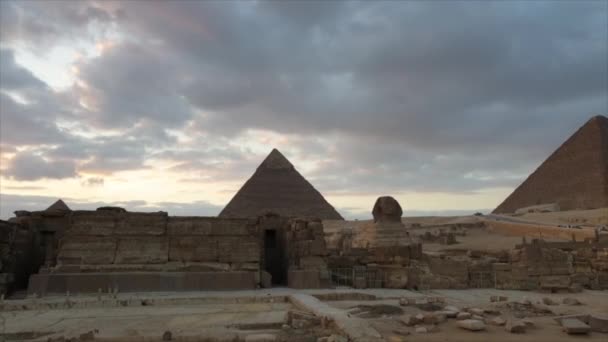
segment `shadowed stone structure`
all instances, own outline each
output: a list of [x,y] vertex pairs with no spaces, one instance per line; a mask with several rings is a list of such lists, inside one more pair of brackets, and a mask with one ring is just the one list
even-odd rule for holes
[[294,167],[277,149],[273,149],[251,177],[235,195],[218,216],[222,218],[247,218],[256,217],[271,212],[286,217],[313,217],[323,219],[344,219],[325,199]]
[[596,116],[591,119],[569,138],[501,204],[495,209],[493,213],[513,213],[520,208],[536,205],[554,203],[558,205],[561,210],[590,209],[608,207],[608,119],[604,116]]

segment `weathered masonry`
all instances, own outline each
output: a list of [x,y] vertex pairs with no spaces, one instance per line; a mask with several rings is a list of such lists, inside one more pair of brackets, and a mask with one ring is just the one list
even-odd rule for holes
[[282,285],[294,287],[321,287],[329,284],[321,278],[326,267],[323,257],[326,253],[321,222],[317,220],[303,220],[282,218],[274,215],[261,216],[255,219],[226,219],[214,217],[172,217],[163,212],[151,213],[127,212],[118,208],[101,208],[95,211],[68,211],[52,217],[43,216],[43,212],[23,213],[19,218],[22,225],[45,236],[41,252],[45,257],[38,273],[31,276],[28,289],[29,293],[93,292],[100,291],[184,291],[218,289],[251,289],[261,286]]

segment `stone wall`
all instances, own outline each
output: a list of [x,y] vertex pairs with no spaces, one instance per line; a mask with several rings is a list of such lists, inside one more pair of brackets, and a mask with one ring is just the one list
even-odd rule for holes
[[67,271],[71,272],[110,271],[114,272],[139,270],[146,271],[259,271],[261,247],[257,234],[255,222],[244,219],[223,219],[211,217],[170,217],[165,212],[151,213],[141,213],[99,210],[101,211],[75,211],[70,214],[69,223],[59,243],[56,272]]
[[540,240],[533,240],[532,243],[521,244],[511,252],[509,263],[498,263],[493,265],[493,269],[496,275],[496,287],[507,289],[542,290],[577,290],[581,288],[598,289],[608,289],[608,242],[588,240],[584,242],[548,242]]
[[421,242],[409,235],[409,231],[403,224],[396,222],[379,222],[373,223],[369,222],[351,230],[344,230],[340,232],[333,231],[327,236],[330,248],[327,262],[330,269],[330,275],[334,283],[341,285],[348,285],[359,288],[372,287],[399,288],[413,287],[413,281],[417,276],[413,265],[422,258]]
[[410,235],[406,229],[393,226],[389,229],[377,224],[375,232],[371,226],[357,231],[347,231],[340,237],[333,230],[328,237],[332,242],[327,261],[334,284],[364,287],[427,289],[451,288],[455,289],[476,288],[493,288],[527,290],[576,290],[581,288],[600,289],[608,289],[608,239],[601,235],[590,238],[585,235],[584,242],[579,236],[579,241],[547,242],[537,239],[530,243],[524,243],[510,252],[488,253],[470,251],[461,255],[448,255],[441,253],[423,253],[419,242],[413,238],[409,244],[404,239]]
[[16,289],[23,288],[27,285],[29,274],[34,271],[36,257],[35,242],[35,236],[31,231],[15,223],[6,221],[0,220],[0,295],[4,295]]
[[297,219],[293,219],[289,221],[284,229],[286,256],[288,264],[288,286],[294,288],[321,288],[330,286],[329,275],[326,260],[327,252],[323,229],[323,225],[320,220]]

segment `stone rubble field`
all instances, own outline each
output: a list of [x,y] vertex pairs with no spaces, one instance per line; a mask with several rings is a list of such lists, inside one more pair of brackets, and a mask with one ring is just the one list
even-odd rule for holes
[[351,289],[317,290],[275,289],[262,290],[173,293],[132,293],[50,297],[3,301],[0,307],[1,337],[7,341],[48,341],[52,342],[79,341],[306,341],[314,342],[385,341],[570,341],[577,339],[605,342],[608,338],[608,293],[604,291],[585,291],[578,293],[545,293],[488,289],[417,291],[382,289],[355,290]]

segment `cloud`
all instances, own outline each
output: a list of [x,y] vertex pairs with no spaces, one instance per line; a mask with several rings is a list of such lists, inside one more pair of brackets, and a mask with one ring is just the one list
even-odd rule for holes
[[[1,143],[4,151],[27,146],[30,159],[64,167],[62,172],[44,168],[26,177],[56,177],[72,170],[108,175],[118,171],[152,168],[155,161],[167,166],[162,172],[177,173],[180,178],[214,182],[241,180],[250,175],[261,160],[261,149],[276,147],[304,165],[305,175],[323,192],[342,195],[399,191],[473,193],[491,187],[514,187],[519,182],[592,115],[608,113],[608,3],[595,1],[475,2],[341,2],[337,1],[285,2],[78,2],[37,2],[3,1],[1,15],[3,48],[0,60]],[[24,49],[42,56],[48,49],[69,44],[82,48],[83,43],[109,42],[108,47],[94,56],[87,55],[74,61],[75,83],[71,88],[55,92],[15,61],[15,49]],[[271,132],[283,138],[267,143],[262,132]]]
[[45,159],[38,155],[27,152],[20,152],[10,160],[8,167],[5,172],[5,175],[20,181],[31,181],[45,178],[56,179],[70,178],[76,176],[75,164],[71,161],[54,161]]
[[[197,201],[189,203],[167,202],[151,202],[140,200],[117,202],[112,203],[69,198],[62,198],[67,205],[73,210],[94,210],[99,207],[108,206],[119,206],[131,211],[147,212],[162,211],[168,212],[170,216],[216,216],[222,208],[204,201]],[[1,193],[0,196],[0,218],[5,220],[13,216],[13,212],[17,210],[24,210],[33,211],[44,210],[58,199],[57,197],[47,196],[22,195]]]
[[81,184],[86,187],[93,187],[104,186],[104,182],[105,182],[103,178],[93,177],[92,177],[84,180]]

